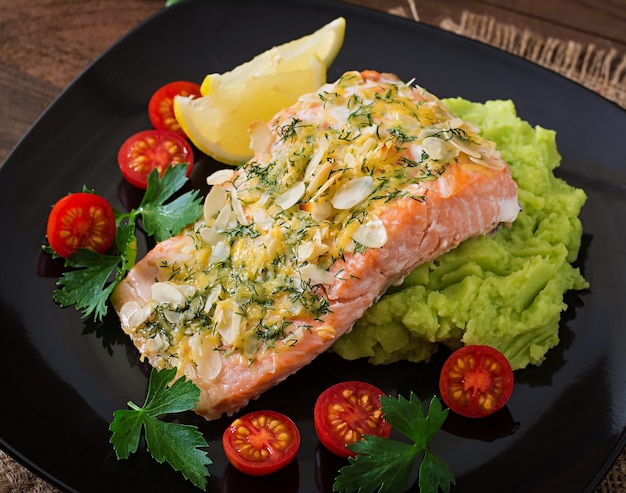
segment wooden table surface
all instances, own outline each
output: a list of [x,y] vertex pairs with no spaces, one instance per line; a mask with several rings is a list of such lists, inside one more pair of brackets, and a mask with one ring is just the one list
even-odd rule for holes
[[[93,61],[114,42],[143,21],[165,7],[165,0],[31,0],[24,2],[13,0],[0,0],[0,162],[2,162],[37,118],[41,115],[59,93]],[[418,17],[420,22],[440,26],[445,19],[459,22],[463,10],[490,15],[498,21],[523,29],[528,29],[544,37],[573,41],[626,54],[626,0],[436,0],[343,0],[348,2],[386,11],[403,9],[406,15]]]

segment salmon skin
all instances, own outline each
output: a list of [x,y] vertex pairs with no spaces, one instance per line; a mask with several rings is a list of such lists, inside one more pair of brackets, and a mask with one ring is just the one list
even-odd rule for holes
[[327,350],[391,285],[400,282],[412,269],[449,251],[468,238],[490,232],[500,224],[514,222],[519,212],[517,187],[493,143],[482,138],[474,126],[455,117],[440,100],[422,88],[385,73],[349,71],[315,93],[303,95],[296,104],[279,112],[270,122],[255,122],[250,129],[254,158],[235,169],[218,170],[206,179],[211,188],[205,200],[203,217],[179,235],[162,242],[137,263],[113,293],[112,300],[124,330],[144,357],[156,368],[174,367],[198,386],[202,393],[195,411],[209,420],[232,414]]

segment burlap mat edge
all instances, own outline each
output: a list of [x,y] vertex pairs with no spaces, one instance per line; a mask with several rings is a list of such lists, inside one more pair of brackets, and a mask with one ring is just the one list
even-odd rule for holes
[[[613,48],[608,49],[600,48],[593,44],[583,44],[575,41],[541,36],[528,29],[521,29],[516,26],[500,22],[494,16],[463,10],[458,21],[448,17],[439,22],[440,28],[503,50],[542,66],[578,83],[626,109],[626,55]],[[413,0],[407,0],[407,5],[390,8],[389,13],[419,21],[419,16]]]
[[592,44],[585,45],[578,42],[550,37],[544,38],[527,29],[521,29],[512,25],[500,23],[492,16],[463,11],[459,23],[447,17],[440,24],[441,28],[507,51],[560,74],[580,84],[625,108],[626,108],[626,55],[614,48],[604,49]]

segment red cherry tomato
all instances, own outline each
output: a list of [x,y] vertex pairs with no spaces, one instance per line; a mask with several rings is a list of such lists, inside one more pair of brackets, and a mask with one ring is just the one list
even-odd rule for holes
[[167,84],[158,89],[152,96],[149,102],[148,111],[151,122],[155,129],[170,130],[186,138],[186,136],[175,117],[173,102],[175,95],[201,97],[200,88],[198,84],[187,81],[176,81]]
[[162,130],[146,130],[137,133],[128,138],[121,146],[118,153],[118,164],[123,175],[128,182],[139,188],[147,189],[147,176],[156,168],[162,177],[167,166],[187,163],[187,177],[191,174],[193,159],[193,154],[190,144],[183,138],[173,132]]
[[300,447],[300,434],[294,422],[286,416],[274,411],[264,410],[252,412],[234,420],[223,434],[222,441],[226,456],[231,464],[243,473],[256,476],[261,476],[273,473],[284,467],[292,461]]
[[314,424],[317,435],[323,445],[334,454],[347,458],[356,454],[346,447],[360,439],[365,435],[372,435],[387,438],[391,432],[391,425],[384,419],[381,407],[380,396],[385,395],[380,389],[366,382],[354,381],[348,381],[336,384],[327,389],[318,397],[314,410]]
[[451,354],[444,364],[441,371],[439,385],[442,400],[453,412],[468,417],[483,417],[494,413],[503,407],[507,402],[512,394],[514,383],[514,375],[510,364],[504,355],[493,347],[481,345],[467,345],[457,350]]
[[116,230],[116,222],[114,212],[107,200],[100,196],[90,193],[81,192],[68,195],[60,199],[53,207],[49,215],[47,225],[47,237],[50,245],[58,255],[67,258],[79,248],[88,248],[100,253],[104,253],[109,250],[115,240]]

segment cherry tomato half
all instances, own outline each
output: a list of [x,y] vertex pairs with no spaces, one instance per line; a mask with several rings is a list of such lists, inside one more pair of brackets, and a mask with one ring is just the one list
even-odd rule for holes
[[314,426],[319,439],[328,450],[337,455],[347,458],[356,454],[346,447],[360,439],[365,435],[372,435],[387,438],[391,432],[391,425],[384,419],[381,407],[380,396],[386,395],[380,389],[368,383],[359,381],[348,381],[336,384],[327,389],[318,397],[314,410]]
[[300,434],[294,422],[286,416],[274,411],[265,410],[261,411],[255,411],[235,419],[223,434],[222,441],[226,456],[231,464],[243,473],[256,476],[261,476],[273,473],[284,467],[292,461],[300,447]]
[[128,138],[121,146],[118,153],[118,164],[123,175],[128,182],[139,188],[147,189],[147,177],[156,167],[162,177],[167,166],[187,163],[187,177],[191,174],[193,159],[193,154],[190,144],[183,138],[173,132],[162,130],[146,130],[137,133]]
[[116,230],[116,222],[114,212],[107,200],[100,196],[90,193],[81,192],[67,195],[59,200],[53,207],[49,215],[47,225],[47,237],[50,245],[58,255],[67,258],[79,248],[88,248],[100,253],[104,253],[109,250],[115,240]]
[[148,110],[150,120],[155,129],[170,130],[186,138],[186,136],[175,117],[173,102],[175,95],[201,97],[200,86],[194,82],[186,81],[174,81],[163,86],[154,93],[149,101]]
[[447,406],[455,413],[468,417],[483,417],[494,413],[503,407],[507,402],[512,394],[514,383],[514,375],[510,364],[504,355],[493,347],[481,345],[467,345],[457,350],[450,355],[444,364],[440,375],[439,386],[442,399]]

